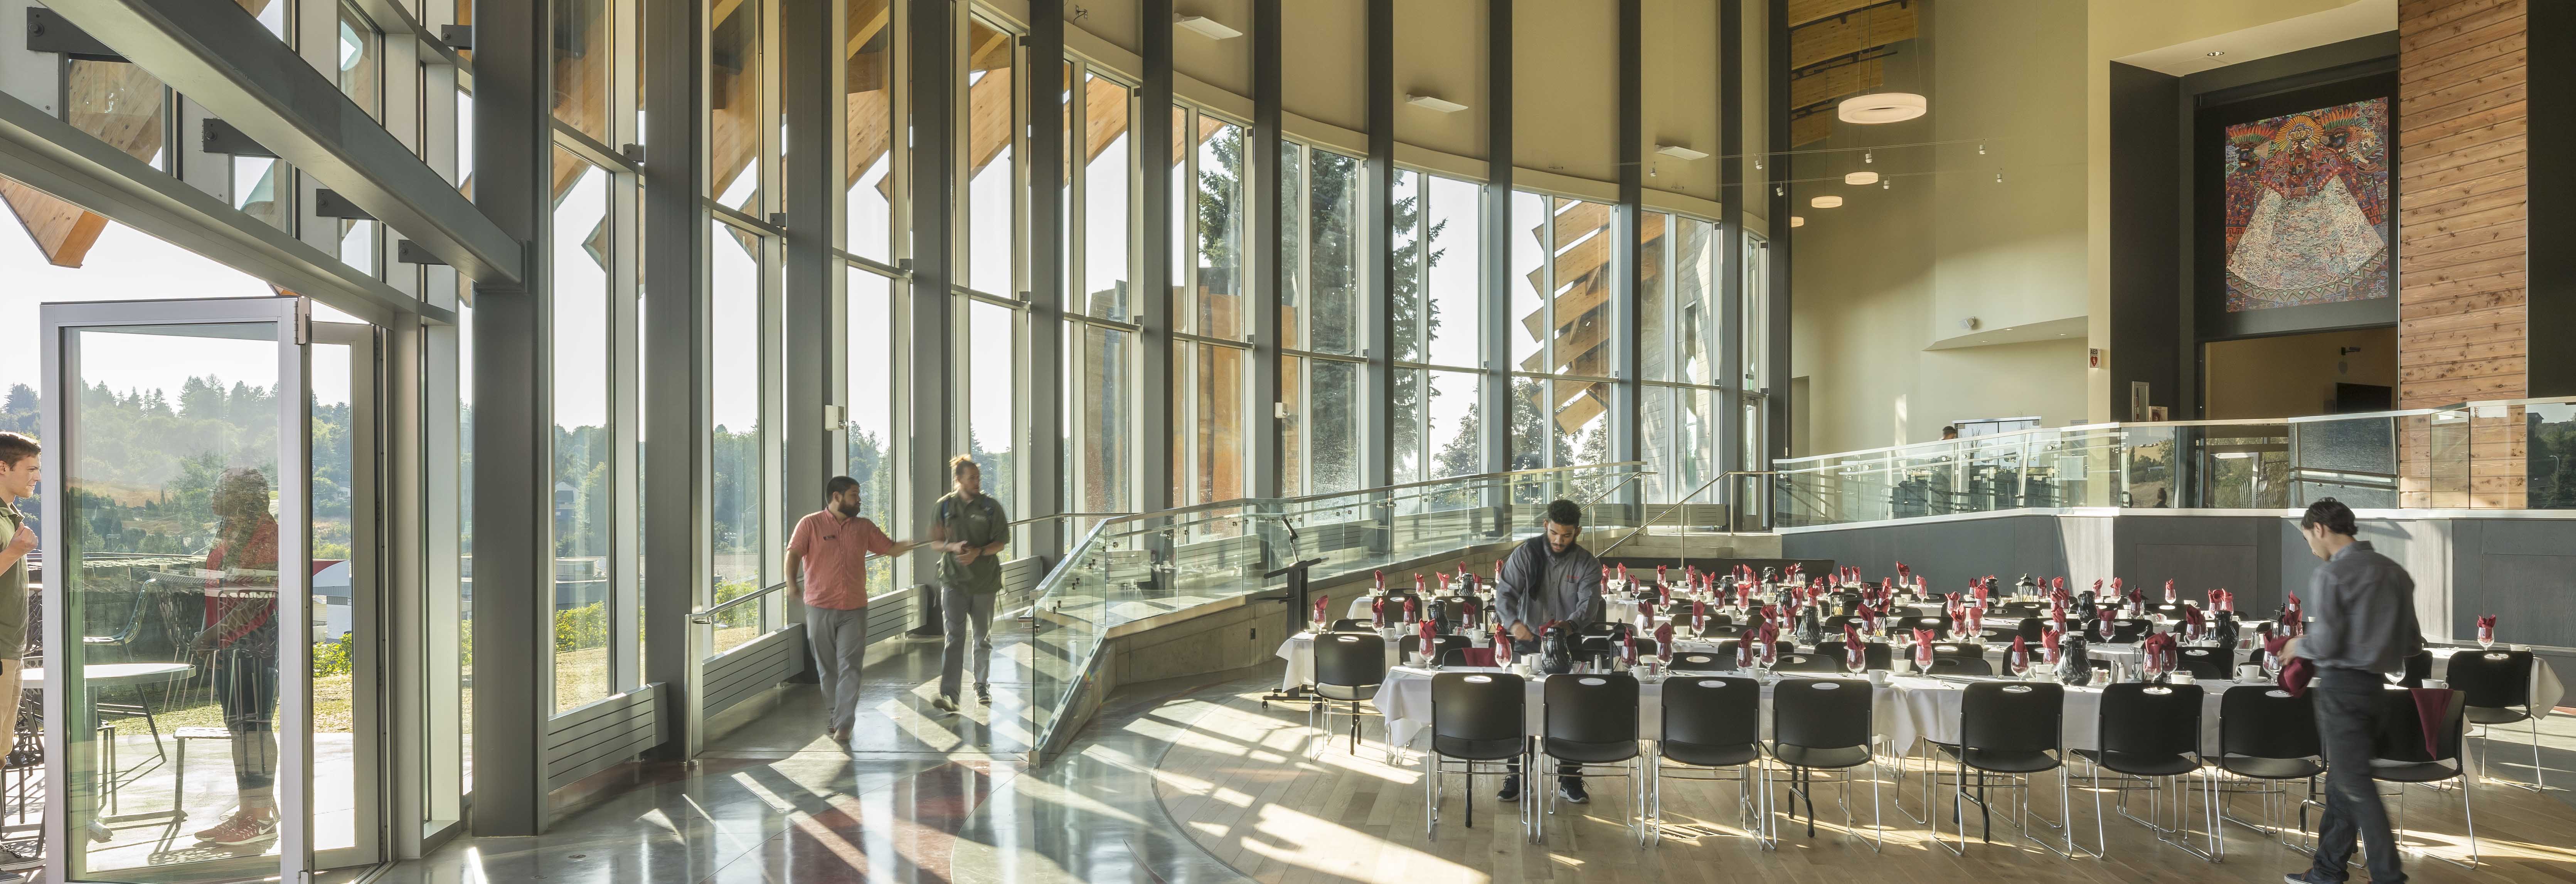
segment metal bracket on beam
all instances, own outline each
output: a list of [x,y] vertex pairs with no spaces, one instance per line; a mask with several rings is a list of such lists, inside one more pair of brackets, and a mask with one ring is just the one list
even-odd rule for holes
[[26,47],[29,51],[62,54],[77,60],[112,62],[126,62],[124,57],[53,11],[44,7],[30,6],[27,10]]
[[474,47],[474,26],[449,24],[440,26],[440,39],[449,48],[458,51],[472,51]]
[[620,146],[619,155],[631,164],[640,168],[645,165],[646,150],[644,146],[640,144],[629,143]]
[[446,265],[446,262],[408,239],[397,240],[397,253],[396,257],[399,262],[420,265]]
[[376,221],[373,216],[333,190],[327,189],[316,189],[314,209],[318,216],[338,219]]
[[201,121],[201,143],[203,152],[241,157],[279,158],[277,154],[263,146],[235,127],[218,118],[208,117]]

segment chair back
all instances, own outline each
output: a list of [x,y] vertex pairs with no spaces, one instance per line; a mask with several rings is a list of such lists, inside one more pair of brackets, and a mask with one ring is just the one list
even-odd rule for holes
[[1326,631],[1335,632],[1362,632],[1373,631],[1368,621],[1352,618],[1333,619],[1329,624]]
[[2114,621],[2115,631],[2111,643],[2133,643],[2139,641],[2152,631],[2152,622],[2144,619],[2122,618]]
[[1775,671],[1786,672],[1836,673],[1843,670],[1843,660],[1838,656],[1828,656],[1817,653],[1784,653],[1777,656],[1773,667]]
[[[1471,642],[1463,635],[1436,635],[1433,640],[1434,650],[1430,653],[1435,658],[1452,649],[1464,649],[1471,646]],[[1421,637],[1417,634],[1407,634],[1399,638],[1400,661],[1410,663],[1419,648]]]
[[1684,652],[1675,654],[1669,668],[1676,672],[1699,672],[1730,671],[1734,670],[1734,659],[1730,649],[1729,653],[1722,654],[1702,652]]
[[1834,749],[1868,745],[1872,738],[1873,717],[1872,712],[1873,688],[1866,680],[1791,678],[1776,683],[1773,692],[1773,741],[1777,744],[1812,749]]
[[1982,657],[1944,657],[1936,656],[1929,668],[1924,670],[1924,674],[1935,676],[1990,677],[1995,674],[1991,663]]
[[[1893,670],[1892,648],[1886,643],[1864,641],[1865,670]],[[1848,646],[1841,638],[1820,642],[1814,653],[1843,662]]]
[[2402,672],[2396,682],[2402,686],[2410,688],[2418,688],[2423,686],[2425,680],[2431,677],[2434,662],[2434,658],[2429,649],[2419,651],[2405,660]]
[[[1734,622],[1730,615],[1722,614],[1709,614],[1697,631],[1697,636],[1706,637],[1722,634],[1735,635]],[[1684,608],[1680,617],[1686,620],[1688,608]]]
[[2063,686],[2048,682],[1987,682],[1968,685],[1961,707],[1960,745],[1964,748],[2006,752],[2055,751],[2062,747]]
[[1461,667],[1469,665],[1468,654],[1469,648],[1463,645],[1457,646],[1447,646],[1443,644],[1434,661],[1434,665],[1441,668],[1454,667]]
[[1604,744],[1638,740],[1637,726],[1639,686],[1634,676],[1618,673],[1553,675],[1542,682],[1544,704],[1543,735],[1547,740],[1592,744]]
[[1759,742],[1760,682],[1742,677],[1671,678],[1663,683],[1662,712],[1662,741],[1669,743],[1686,743],[1704,746],[1739,746]]
[[1628,624],[1608,622],[1587,623],[1579,629],[1577,634],[1586,637],[1614,637],[1629,630]]
[[2139,756],[2168,757],[2199,754],[2204,691],[2197,685],[2153,685],[2142,683],[2117,683],[2104,688],[2100,699],[2098,725],[2100,748],[2105,752]]
[[2234,649],[2229,647],[2195,647],[2179,648],[2176,657],[2179,666],[2196,679],[2225,680],[2233,678],[2234,662]]
[[2222,754],[2271,759],[2313,758],[2322,754],[2312,699],[2304,694],[2295,696],[2274,685],[2251,684],[2232,687],[2221,696],[2220,718],[2221,750]]
[[1316,638],[1314,650],[1316,685],[1346,688],[1368,688],[1383,684],[1386,672],[1385,643],[1381,636],[1364,633],[1330,633]]
[[1477,743],[1522,740],[1525,735],[1526,682],[1518,674],[1477,672],[1473,673],[1446,672],[1433,675],[1431,693],[1433,737],[1463,743]]
[[2380,700],[2382,707],[2379,729],[2374,740],[2374,757],[2403,763],[2458,762],[2465,717],[2465,692],[2449,690],[2447,706],[2443,712],[2444,720],[2436,725],[2433,751],[2427,751],[2420,713],[2411,691],[2382,690]]
[[2465,706],[2495,709],[2529,705],[2533,661],[2531,652],[2511,650],[2461,650],[2451,657],[2444,682],[2451,688],[2466,694]]

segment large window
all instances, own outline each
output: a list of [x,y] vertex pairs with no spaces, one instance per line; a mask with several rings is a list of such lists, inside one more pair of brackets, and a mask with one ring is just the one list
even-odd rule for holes
[[[894,292],[899,282],[866,268],[853,266],[845,271],[846,422],[845,427],[845,473],[859,482],[862,495],[860,513],[891,535],[897,534],[894,515],[901,472],[897,446],[901,437],[895,423],[898,368],[905,360],[895,330],[900,327]],[[868,569],[869,593],[891,592],[895,585],[895,562],[881,562]]]
[[962,356],[967,391],[965,400],[947,408],[966,415],[967,452],[981,468],[984,491],[1002,502],[1009,513],[1019,513],[1025,414],[1020,397],[1023,343],[1025,226],[1020,199],[1026,183],[1019,94],[1018,42],[1011,33],[979,17],[969,17],[959,82],[965,96],[967,119],[962,127],[965,177],[960,287],[953,297],[967,331]]
[[1392,333],[1396,360],[1391,408],[1394,480],[1399,483],[1484,472],[1479,433],[1479,313],[1482,191],[1478,184],[1399,169],[1393,183],[1393,202],[1389,214],[1393,237]]
[[614,691],[609,645],[611,506],[615,481],[611,468],[612,366],[608,250],[599,245],[613,240],[610,218],[610,174],[559,147],[554,152],[555,197],[551,249],[553,461],[552,488],[555,701],[559,712],[603,698]]
[[846,0],[850,35],[844,101],[847,122],[843,150],[846,193],[844,246],[851,254],[884,264],[892,264],[897,152],[890,150],[893,132],[891,53],[895,35],[888,0]]
[[1614,362],[1612,208],[1608,204],[1526,193],[1513,194],[1513,225],[1511,347],[1513,358],[1511,467],[1521,469],[1611,461],[1609,418],[1615,381],[1609,376]]
[[[709,223],[710,299],[709,451],[712,468],[711,524],[714,602],[720,603],[754,592],[769,583],[766,562],[785,537],[772,544],[764,534],[770,502],[765,492],[772,458],[765,407],[770,397],[764,386],[764,283],[769,275],[766,238],[718,219]],[[720,653],[764,633],[766,605],[747,603],[729,610],[716,630],[711,652]]]
[[1718,324],[1715,307],[1721,260],[1714,222],[1663,213],[1647,213],[1640,224],[1641,269],[1637,312],[1641,384],[1639,440],[1651,474],[1643,479],[1646,503],[1715,502],[1724,497],[1724,489],[1702,486],[1715,476],[1717,443],[1713,410],[1721,399],[1714,368]]
[[1243,175],[1246,128],[1187,105],[1172,108],[1183,150],[1176,154],[1173,172],[1176,247],[1173,307],[1176,331],[1171,363],[1178,395],[1173,415],[1175,505],[1187,505],[1245,497],[1249,492],[1249,447],[1245,435],[1249,413],[1250,323],[1242,305],[1243,227],[1248,208]]
[[1066,278],[1074,287],[1065,304],[1065,373],[1061,381],[1064,399],[1066,509],[1078,512],[1126,512],[1134,509],[1134,405],[1142,387],[1134,377],[1139,329],[1132,324],[1131,283],[1134,277],[1137,213],[1134,141],[1130,126],[1135,100],[1130,86],[1095,72],[1086,60],[1067,64],[1067,84],[1081,84],[1066,94],[1066,122],[1076,134],[1065,142],[1076,154],[1067,164]]
[[1283,146],[1282,195],[1289,203],[1281,214],[1283,270],[1280,288],[1281,399],[1288,417],[1281,425],[1282,493],[1297,496],[1355,490],[1361,485],[1360,452],[1364,363],[1358,355],[1360,315],[1360,198],[1364,190],[1361,159],[1292,142]]

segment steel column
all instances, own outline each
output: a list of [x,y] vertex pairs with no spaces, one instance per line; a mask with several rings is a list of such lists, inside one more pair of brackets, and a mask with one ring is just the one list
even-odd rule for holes
[[1135,317],[1141,327],[1139,375],[1149,388],[1138,403],[1137,469],[1143,474],[1134,510],[1144,512],[1170,508],[1176,503],[1174,401],[1178,385],[1172,382],[1177,347],[1186,345],[1173,341],[1171,307],[1173,285],[1171,242],[1180,219],[1172,217],[1171,171],[1176,160],[1171,113],[1173,106],[1173,0],[1141,0],[1143,78],[1132,133],[1138,158],[1138,194],[1143,220],[1136,272]]
[[710,182],[699,153],[706,141],[706,5],[692,0],[650,0],[643,5],[643,56],[664,61],[644,66],[646,144],[642,270],[644,349],[654,357],[641,365],[647,444],[643,459],[652,497],[642,514],[645,566],[645,681],[664,683],[673,725],[665,743],[650,754],[654,760],[673,761],[694,757],[702,742],[699,690],[703,650],[688,613],[706,602],[699,589],[712,573],[708,545],[711,503],[708,386],[708,317],[704,279],[708,261],[708,219],[701,203]]
[[[782,170],[793,194],[788,200],[782,299],[784,359],[782,378],[784,467],[778,505],[789,520],[822,507],[824,481],[841,471],[831,445],[838,423],[826,419],[832,381],[828,368],[843,273],[834,246],[842,241],[844,190],[841,133],[846,124],[842,83],[845,65],[838,23],[844,14],[839,0],[781,0],[780,9],[780,97],[784,136]],[[801,597],[784,599],[787,622],[804,621]]]
[[[1789,391],[1791,310],[1790,261],[1793,233],[1788,220],[1794,210],[1791,195],[1782,192],[1770,197],[1767,260],[1768,301],[1766,339],[1766,388],[1763,406],[1767,441],[1762,457],[1748,469],[1768,469],[1773,458],[1788,456],[1791,439]],[[1770,50],[1766,59],[1770,149],[1775,156],[1792,149],[1789,130],[1790,88],[1787,74],[1790,55],[1786,0],[1772,0],[1768,26]]]
[[1364,246],[1358,251],[1367,271],[1361,274],[1366,365],[1360,487],[1393,485],[1392,401],[1394,390],[1394,277],[1392,217],[1395,92],[1394,77],[1394,0],[1369,0],[1367,7],[1366,63],[1368,143],[1363,201],[1360,213]]
[[[1640,461],[1642,429],[1639,294],[1643,274],[1641,233],[1644,214],[1642,199],[1645,159],[1642,104],[1642,0],[1619,0],[1619,200],[1612,227],[1613,285],[1609,309],[1614,383],[1610,406],[1610,461]],[[1642,481],[1622,485],[1615,499],[1625,504],[1641,501]],[[1665,250],[1669,255],[1677,238],[1667,224]]]
[[[1718,44],[1720,57],[1718,77],[1721,171],[1719,227],[1713,246],[1720,252],[1719,301],[1718,383],[1722,388],[1716,416],[1716,467],[1721,474],[1750,468],[1744,466],[1742,401],[1744,391],[1743,341],[1744,201],[1748,199],[1743,119],[1742,0],[1720,0]],[[1720,488],[1717,495],[1728,501],[1737,500],[1733,488]]]
[[[1509,292],[1513,238],[1514,105],[1513,32],[1515,0],[1490,0],[1488,7],[1488,179],[1484,189],[1481,285],[1483,307],[1478,317],[1482,373],[1478,408],[1480,443],[1485,473],[1510,470],[1511,378]],[[1488,505],[1508,503],[1500,492],[1495,493]]]
[[[486,7],[477,18],[475,155],[478,159],[475,205],[508,240],[521,244],[518,265],[538,269],[514,284],[500,277],[478,280],[474,315],[475,587],[473,629],[478,671],[506,675],[478,680],[474,708],[475,835],[520,836],[542,834],[549,821],[541,749],[553,703],[550,661],[553,598],[551,501],[552,339],[544,249],[551,223],[550,3]],[[279,76],[314,76],[309,65],[276,63]],[[241,38],[277,46],[263,30]]]
[[1284,267],[1280,238],[1285,201],[1282,194],[1283,133],[1281,0],[1253,0],[1253,115],[1247,184],[1252,205],[1249,215],[1248,283],[1244,297],[1251,310],[1254,347],[1249,354],[1256,414],[1248,415],[1246,426],[1266,429],[1251,433],[1253,477],[1247,493],[1264,498],[1281,496],[1284,462],[1280,433],[1287,428],[1276,418],[1282,398],[1279,295]]
[[[1029,0],[1028,79],[1029,278],[1025,394],[1030,419],[1022,443],[1030,455],[1020,459],[1019,471],[1024,477],[1020,518],[1066,512],[1064,465],[1066,439],[1064,409],[1066,385],[1078,382],[1080,374],[1068,374],[1065,367],[1068,325],[1062,318],[1070,281],[1065,277],[1066,234],[1063,211],[1067,193],[1066,89],[1063,44],[1063,0]],[[1027,547],[1014,555],[1041,555],[1054,563],[1067,543],[1060,524],[1032,523]]]
[[[911,349],[902,424],[908,434],[902,453],[910,485],[904,524],[923,537],[933,520],[936,501],[951,489],[945,459],[966,449],[958,418],[964,411],[956,393],[962,388],[955,348],[962,315],[951,292],[954,265],[953,236],[956,211],[956,34],[958,7],[949,0],[910,0],[908,20],[912,182],[908,345]],[[914,574],[929,575],[934,557],[924,550]]]

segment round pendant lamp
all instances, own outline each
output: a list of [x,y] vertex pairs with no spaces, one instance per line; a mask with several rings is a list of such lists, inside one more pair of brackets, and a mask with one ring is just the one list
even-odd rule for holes
[[1881,124],[1910,120],[1924,115],[1928,109],[1928,100],[1921,94],[1891,92],[1854,96],[1839,103],[1837,114],[1842,122],[1858,124]]

